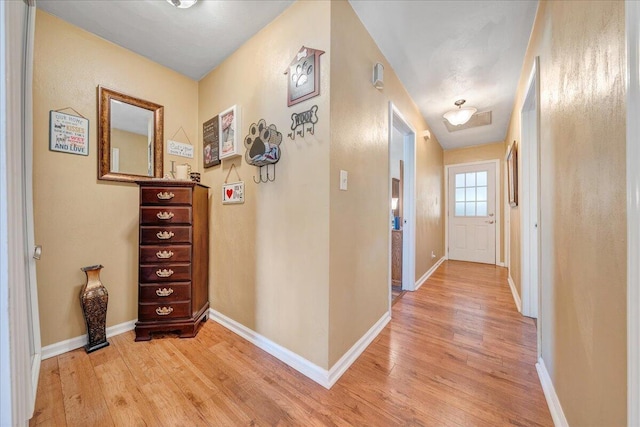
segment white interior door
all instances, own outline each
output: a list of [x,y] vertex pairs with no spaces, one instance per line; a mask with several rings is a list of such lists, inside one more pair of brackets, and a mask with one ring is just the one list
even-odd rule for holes
[[495,164],[493,162],[449,167],[448,186],[448,251],[448,259],[492,264],[496,263],[496,216],[495,191],[496,187]]

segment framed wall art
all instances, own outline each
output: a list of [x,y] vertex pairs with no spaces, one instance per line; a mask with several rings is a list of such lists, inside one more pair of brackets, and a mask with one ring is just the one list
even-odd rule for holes
[[89,120],[83,117],[72,115],[58,111],[52,110],[50,113],[50,150],[86,156],[89,154]]
[[221,162],[219,158],[219,117],[217,116],[203,123],[203,165],[205,169],[213,166],[219,165]]
[[323,51],[302,46],[285,72],[287,76],[288,82],[287,86],[288,92],[287,105],[291,106],[303,101],[319,95],[320,93],[320,56],[325,52]]
[[506,158],[507,166],[507,171],[509,203],[511,207],[518,207],[518,182],[517,149],[517,145],[515,139],[514,142],[510,145],[508,149]]
[[240,118],[240,111],[239,106],[235,105],[219,113],[219,158],[224,159],[239,156],[241,156],[239,140]]

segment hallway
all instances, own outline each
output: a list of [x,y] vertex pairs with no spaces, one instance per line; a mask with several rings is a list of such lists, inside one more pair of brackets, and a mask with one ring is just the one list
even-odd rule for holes
[[253,421],[258,425],[396,425],[551,426],[552,422],[535,369],[536,335],[534,322],[516,312],[507,282],[505,269],[489,265],[446,261],[417,292],[405,294],[393,307],[392,321],[331,390],[327,390],[210,320],[193,340],[180,340],[170,336],[135,344],[132,331],[112,338],[108,347],[88,355],[81,349],[43,361],[35,413],[29,425],[153,425],[249,425]]

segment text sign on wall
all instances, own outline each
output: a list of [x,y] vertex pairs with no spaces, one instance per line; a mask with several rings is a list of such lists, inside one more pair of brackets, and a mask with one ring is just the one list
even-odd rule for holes
[[50,150],[88,156],[89,140],[89,123],[88,119],[56,111],[50,111]]
[[169,140],[167,142],[167,150],[168,154],[189,158],[193,158],[194,154],[194,147],[191,145],[175,141]]
[[233,204],[244,203],[244,181],[237,182],[228,184],[223,184],[222,189],[222,204]]

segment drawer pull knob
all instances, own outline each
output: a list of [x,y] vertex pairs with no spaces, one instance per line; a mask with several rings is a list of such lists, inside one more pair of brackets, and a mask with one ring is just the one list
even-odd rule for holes
[[174,271],[170,269],[161,269],[163,270],[158,270],[156,271],[156,275],[161,278],[166,278],[172,276],[174,273]]
[[174,213],[172,212],[158,212],[156,216],[157,216],[158,219],[163,220],[169,220],[173,218],[174,217]]
[[166,297],[171,295],[174,291],[172,288],[164,288],[162,289],[157,289],[156,292],[157,296],[162,297]]
[[162,231],[156,234],[157,238],[161,240],[167,240],[172,238],[173,236],[174,238],[174,232]]
[[157,198],[160,200],[169,200],[176,196],[171,192],[159,192],[161,193],[157,193]]
[[174,254],[172,251],[168,251],[164,250],[162,251],[158,251],[156,254],[157,258],[162,259],[167,259],[171,258]]
[[155,310],[158,316],[166,316],[172,313],[173,312],[173,308],[171,307],[159,307]]

